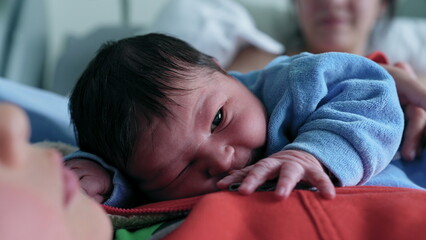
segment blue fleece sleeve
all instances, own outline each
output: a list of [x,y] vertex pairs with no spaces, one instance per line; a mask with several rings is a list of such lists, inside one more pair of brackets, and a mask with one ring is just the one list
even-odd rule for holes
[[291,57],[277,58],[262,71],[253,72],[247,75],[235,75],[253,91],[264,103],[269,115],[267,155],[271,154],[284,149],[296,149],[303,150],[312,154],[340,180],[340,184],[344,186],[358,185],[364,183],[381,171],[387,166],[396,152],[401,140],[404,121],[393,78],[380,66],[367,58],[355,55],[340,53],[311,54],[306,53]]
[[93,154],[82,151],[77,151],[66,156],[65,157],[65,161],[73,159],[85,159],[93,161],[99,164],[103,167],[110,173],[112,177],[113,189],[111,194],[107,200],[103,204],[110,206],[117,207],[130,207],[133,203],[134,197],[134,192],[130,185],[126,179],[121,173],[120,171],[106,163],[99,157]]

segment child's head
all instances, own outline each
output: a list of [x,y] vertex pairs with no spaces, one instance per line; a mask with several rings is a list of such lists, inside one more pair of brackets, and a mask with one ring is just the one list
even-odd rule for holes
[[240,169],[258,158],[266,138],[266,115],[262,105],[256,97],[239,82],[224,72],[212,58],[196,50],[180,40],[160,34],[148,34],[118,41],[104,45],[82,75],[73,91],[70,101],[71,116],[76,129],[78,141],[81,149],[98,155],[125,172],[136,180],[143,191],[155,199],[169,199],[196,195],[217,190],[216,182],[233,169]]

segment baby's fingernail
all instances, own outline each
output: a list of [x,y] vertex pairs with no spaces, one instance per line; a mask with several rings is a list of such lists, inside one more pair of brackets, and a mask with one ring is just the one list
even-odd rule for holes
[[282,198],[286,198],[288,194],[287,195],[287,190],[284,188],[279,188],[281,189],[277,189],[275,193],[276,193],[277,197]]
[[226,188],[229,184],[226,183],[226,181],[221,180],[217,182],[216,185],[220,188]]
[[330,199],[334,199],[336,194],[334,193],[336,192],[327,192],[329,193],[325,194],[324,198],[327,199],[332,200]]
[[246,195],[253,193],[255,189],[254,188],[251,184],[244,183],[240,185],[238,189],[239,192]]

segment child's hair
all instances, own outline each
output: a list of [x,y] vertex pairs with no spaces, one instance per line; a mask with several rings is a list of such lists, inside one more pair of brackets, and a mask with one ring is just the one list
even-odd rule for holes
[[203,68],[211,72],[217,71],[226,74],[213,58],[200,52],[181,40],[161,34],[150,34],[123,39],[118,41],[105,43],[83,73],[73,90],[70,98],[69,107],[76,136],[80,149],[98,155],[110,164],[122,170],[126,169],[128,161],[132,159],[137,139],[150,124],[153,117],[164,118],[169,114],[166,103],[171,103],[170,94],[184,89],[178,87],[177,82],[184,80],[194,74],[194,70]]

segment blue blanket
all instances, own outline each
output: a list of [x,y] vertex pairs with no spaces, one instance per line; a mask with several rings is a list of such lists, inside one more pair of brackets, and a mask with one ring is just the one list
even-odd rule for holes
[[17,105],[24,109],[28,114],[32,129],[30,142],[34,142],[48,141],[57,142],[55,141],[66,143],[72,145],[76,145],[73,129],[70,123],[70,118],[68,110],[68,98],[48,91],[28,86],[4,79],[0,78],[0,102],[9,102]]

